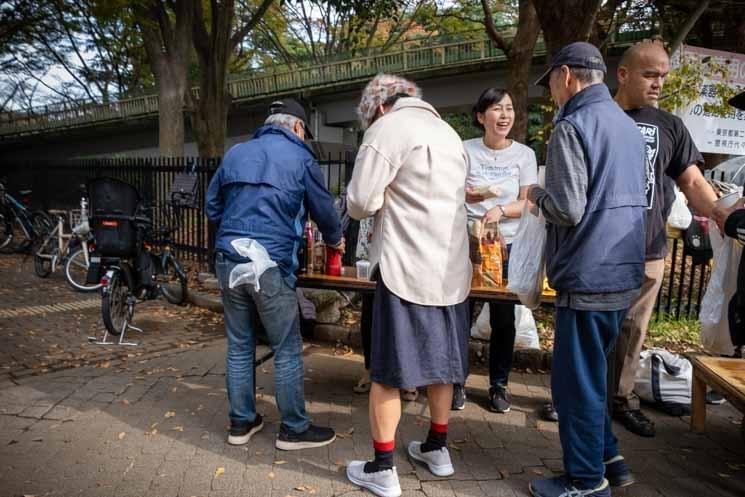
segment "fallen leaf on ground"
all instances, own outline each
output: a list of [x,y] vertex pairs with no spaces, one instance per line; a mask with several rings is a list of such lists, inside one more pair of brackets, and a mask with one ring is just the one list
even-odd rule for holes
[[282,460],[277,460],[279,461],[275,461],[274,464],[279,465],[287,464],[286,463],[286,461]]
[[125,432],[122,432],[118,434],[118,439],[121,440],[125,438],[126,434]]
[[462,449],[456,445],[452,443],[448,445],[450,448],[457,451],[461,451]]
[[269,472],[268,475],[267,475],[270,480],[272,480],[276,477],[275,476],[274,472]]
[[156,422],[150,425],[151,430],[152,429],[159,425],[159,424],[160,423]]
[[718,476],[721,478],[730,478],[731,476],[732,475],[722,473],[718,473]]
[[173,411],[169,411],[165,413],[164,417],[166,418],[170,418],[175,416],[177,414]]
[[184,430],[183,426],[177,426],[172,429],[175,431],[183,432]]
[[109,368],[111,364],[110,363],[109,361],[102,363],[98,366],[101,368],[105,368],[103,369]]
[[225,473],[225,469],[222,467],[218,467],[215,472],[215,477],[218,477]]
[[354,427],[350,428],[350,429],[343,433],[337,433],[337,437],[342,438],[347,438],[351,437],[354,432]]
[[120,402],[124,405],[130,405],[130,401],[126,399],[124,399]]

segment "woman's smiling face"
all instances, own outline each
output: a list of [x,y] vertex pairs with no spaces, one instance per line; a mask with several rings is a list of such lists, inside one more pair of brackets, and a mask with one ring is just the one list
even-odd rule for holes
[[485,132],[487,136],[498,137],[504,138],[508,135],[514,124],[515,114],[512,101],[509,95],[505,94],[500,101],[493,104],[483,113],[478,113],[477,117],[480,123],[484,126]]

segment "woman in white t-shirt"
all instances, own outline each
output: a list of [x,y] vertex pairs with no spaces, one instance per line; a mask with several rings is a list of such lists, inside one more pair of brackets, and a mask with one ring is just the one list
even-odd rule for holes
[[[499,223],[501,232],[509,249],[520,221],[529,185],[537,183],[537,166],[535,154],[531,148],[507,137],[513,127],[515,114],[511,95],[505,89],[488,88],[481,95],[473,108],[474,124],[484,130],[484,137],[464,141],[469,163],[466,190],[466,197],[470,231],[470,223]],[[510,411],[510,398],[506,388],[512,363],[512,356],[516,332],[514,304],[490,303],[490,321],[492,330],[490,342],[490,407],[492,411],[504,413]],[[456,386],[453,398],[453,409],[462,409],[465,402],[465,392],[462,386]],[[503,270],[506,277],[507,267],[506,263]]]

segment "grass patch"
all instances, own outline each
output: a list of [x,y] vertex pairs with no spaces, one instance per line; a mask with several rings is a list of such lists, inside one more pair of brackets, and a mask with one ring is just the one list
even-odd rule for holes
[[[683,318],[677,319],[670,315],[661,314],[651,319],[645,343],[645,347],[649,348],[654,347],[663,348],[675,353],[681,353],[694,351],[699,352],[703,351],[700,339],[701,328],[698,319]],[[555,324],[554,319],[554,311],[543,308],[534,311],[541,347],[545,350],[551,350],[553,346]]]
[[660,314],[655,318],[654,316],[650,323],[645,344],[648,347],[660,347],[676,353],[696,351],[703,351],[700,339],[701,329],[699,319],[682,318],[676,319],[670,315]]

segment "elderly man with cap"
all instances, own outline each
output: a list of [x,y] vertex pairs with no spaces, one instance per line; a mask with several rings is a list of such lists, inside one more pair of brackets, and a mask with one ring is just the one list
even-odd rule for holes
[[[297,254],[308,211],[317,224],[327,244],[343,251],[344,243],[340,222],[316,159],[304,140],[309,134],[305,111],[299,103],[289,98],[271,103],[265,124],[255,132],[251,140],[232,146],[225,155],[221,166],[210,183],[206,201],[207,217],[219,225],[216,236],[216,271],[221,288],[228,345],[226,378],[230,409],[230,427],[228,443],[236,445],[244,444],[263,427],[262,417],[256,411],[254,380],[255,338],[259,328],[263,326],[275,355],[275,397],[282,420],[275,446],[284,451],[324,446],[336,438],[332,429],[312,425],[305,410],[303,365],[298,302],[295,289],[298,260]],[[237,265],[254,263],[249,283],[231,288],[229,275]],[[252,246],[254,257],[241,256],[232,242],[239,240]]]
[[612,351],[628,308],[639,293],[644,273],[646,199],[644,141],[635,124],[615,103],[603,81],[606,67],[599,51],[592,44],[577,42],[564,47],[554,56],[549,68],[536,84],[549,87],[552,98],[559,107],[548,148],[545,189],[532,185],[527,198],[539,208],[546,218],[548,233],[546,251],[548,280],[558,293],[556,301],[556,327],[551,382],[552,394],[558,417],[565,475],[531,482],[530,491],[536,497],[606,497],[611,495],[609,480],[617,484],[629,482],[631,475],[619,452],[607,408],[607,358]]

